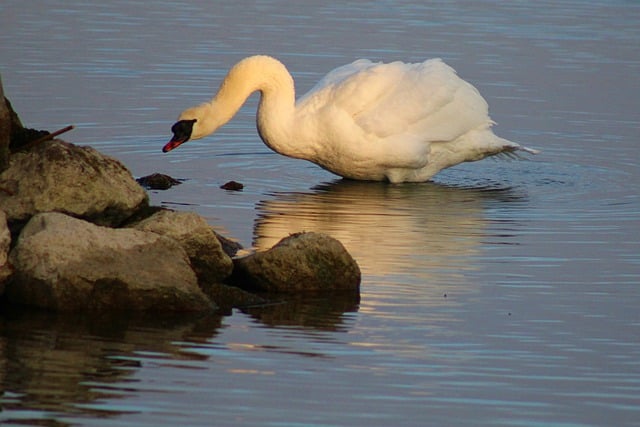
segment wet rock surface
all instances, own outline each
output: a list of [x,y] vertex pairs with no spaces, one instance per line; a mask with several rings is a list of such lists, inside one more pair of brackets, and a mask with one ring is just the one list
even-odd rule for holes
[[238,287],[221,283],[214,283],[210,284],[203,284],[201,286],[206,295],[213,301],[215,301],[221,311],[225,314],[230,314],[233,308],[245,309],[249,307],[263,306],[270,303],[269,299],[244,290]]

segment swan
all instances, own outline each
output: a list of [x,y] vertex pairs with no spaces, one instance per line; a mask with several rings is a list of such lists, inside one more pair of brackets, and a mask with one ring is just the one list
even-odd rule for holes
[[442,169],[464,162],[479,160],[496,154],[514,154],[517,150],[535,154],[539,152],[497,136],[491,130],[493,123],[488,114],[488,104],[475,87],[457,76],[455,70],[439,59],[432,59],[419,63],[377,63],[364,59],[336,68],[319,81],[309,92],[296,100],[293,78],[284,65],[274,57],[259,55],[244,58],[231,68],[211,101],[184,110],[172,127],[173,137],[163,148],[163,152],[169,152],[187,141],[202,138],[213,133],[231,119],[254,91],[261,94],[257,114],[257,130],[264,143],[276,152],[289,157],[308,160],[337,175],[354,180],[388,181],[394,183],[427,181]]

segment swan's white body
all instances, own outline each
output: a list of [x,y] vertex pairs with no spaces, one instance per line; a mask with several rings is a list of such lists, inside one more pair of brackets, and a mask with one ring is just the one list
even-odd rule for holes
[[198,139],[214,132],[233,117],[251,93],[261,91],[261,97],[257,115],[258,131],[265,144],[275,151],[290,157],[308,160],[340,176],[353,179],[398,182],[428,180],[440,170],[462,162],[479,160],[487,156],[523,150],[531,153],[535,151],[496,136],[492,131],[487,103],[473,86],[458,77],[453,69],[437,58],[413,65],[397,62],[386,64],[359,60],[331,71],[312,89],[296,101],[293,79],[283,64],[269,56],[253,56],[242,60],[229,71],[215,97],[209,102],[186,110],[181,114],[177,125],[184,121],[189,123],[189,136],[174,139],[163,149],[167,152],[189,139]]

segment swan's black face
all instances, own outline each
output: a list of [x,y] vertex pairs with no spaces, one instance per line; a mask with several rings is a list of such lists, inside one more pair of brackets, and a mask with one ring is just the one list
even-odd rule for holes
[[188,141],[191,137],[192,132],[194,124],[198,119],[192,119],[190,120],[181,120],[177,122],[172,126],[171,131],[173,132],[173,136],[171,140],[163,147],[162,151],[166,153],[176,148],[183,143]]

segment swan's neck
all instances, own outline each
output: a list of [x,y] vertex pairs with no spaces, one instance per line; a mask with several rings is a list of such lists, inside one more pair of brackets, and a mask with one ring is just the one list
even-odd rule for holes
[[241,61],[232,68],[225,78],[218,92],[211,102],[201,107],[207,109],[203,131],[211,133],[231,119],[253,92],[259,91],[261,95],[257,116],[257,123],[258,131],[265,144],[278,153],[292,157],[302,158],[306,156],[304,147],[296,144],[294,121],[295,105],[295,92],[293,79],[284,65],[275,59],[267,56],[252,56]]

